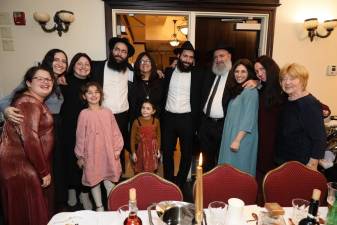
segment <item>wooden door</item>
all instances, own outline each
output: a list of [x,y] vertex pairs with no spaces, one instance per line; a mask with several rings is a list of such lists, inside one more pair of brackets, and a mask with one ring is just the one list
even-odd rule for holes
[[221,21],[222,18],[208,17],[197,17],[196,20],[195,45],[195,48],[199,51],[197,60],[199,65],[208,65],[212,62],[212,57],[209,51],[214,48],[217,44],[222,42],[226,45],[232,46],[235,50],[232,59],[233,63],[240,58],[247,58],[251,60],[255,60],[258,55],[259,39],[260,31],[235,30],[235,25],[238,21]]

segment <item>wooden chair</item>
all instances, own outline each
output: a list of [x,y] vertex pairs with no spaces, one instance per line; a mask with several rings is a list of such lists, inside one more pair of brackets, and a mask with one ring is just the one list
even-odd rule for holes
[[277,168],[268,172],[265,176],[263,182],[263,193],[265,202],[278,202],[281,206],[286,207],[292,206],[292,199],[297,198],[301,198],[309,200],[311,199],[312,192],[314,188],[321,190],[321,197],[320,202],[325,204],[325,200],[327,189],[327,181],[323,174],[317,171],[312,170],[308,168],[303,164],[296,161],[291,161],[283,164]]
[[128,204],[129,196],[129,188],[136,188],[137,198],[137,205],[140,210],[144,210],[153,203],[156,203],[162,201],[168,200],[183,201],[183,195],[181,191],[178,186],[173,183],[162,178],[157,175],[152,173],[144,172],[145,173],[140,173],[133,177],[125,181],[120,183],[113,188],[109,195],[108,200],[108,210],[116,210],[123,205]]
[[[239,198],[244,201],[246,205],[252,204],[256,204],[257,193],[258,187],[257,183],[254,177],[247,173],[241,171],[235,168],[228,164],[224,164],[216,167],[203,175],[203,200],[204,208],[207,208],[209,203],[213,201],[223,201],[227,203],[229,198]],[[195,185],[194,183],[193,193],[195,193]]]

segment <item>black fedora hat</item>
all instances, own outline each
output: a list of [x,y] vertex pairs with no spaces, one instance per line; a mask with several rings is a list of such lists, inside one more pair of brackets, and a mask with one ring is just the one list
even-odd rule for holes
[[180,48],[175,48],[173,52],[177,55],[177,54],[181,54],[183,50],[190,50],[194,52],[195,54],[195,50],[193,46],[190,41],[187,41],[183,43]]
[[216,45],[215,48],[214,47],[211,51],[210,49],[209,53],[212,57],[213,55],[216,50],[221,50],[219,49],[225,50],[231,54],[232,56],[234,53],[234,48],[231,46],[227,45],[223,43],[220,43]]
[[114,48],[115,44],[119,42],[123,43],[127,46],[128,50],[128,57],[130,57],[134,55],[135,51],[134,47],[130,44],[127,38],[113,37],[109,40],[109,46],[110,50]]

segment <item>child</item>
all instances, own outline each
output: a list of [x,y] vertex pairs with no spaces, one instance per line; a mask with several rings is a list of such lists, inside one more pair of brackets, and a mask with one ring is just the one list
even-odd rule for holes
[[103,92],[102,88],[98,83],[92,82],[88,82],[82,89],[82,98],[88,103],[88,108],[81,111],[78,120],[76,135],[76,140],[75,153],[78,159],[78,166],[83,169],[82,184],[91,187],[91,192],[96,205],[96,211],[104,211],[101,196],[100,182],[103,182],[108,194],[114,186],[113,182],[118,182],[121,174],[121,166],[119,158],[123,145],[123,138],[116,122],[115,118],[110,110],[101,106],[103,98]]
[[155,172],[158,167],[158,159],[160,156],[160,152],[159,148],[160,144],[160,123],[158,119],[153,116],[156,111],[153,104],[149,100],[145,100],[142,105],[141,110],[141,116],[134,120],[131,131],[131,148],[133,161],[135,162],[135,173],[144,172]]

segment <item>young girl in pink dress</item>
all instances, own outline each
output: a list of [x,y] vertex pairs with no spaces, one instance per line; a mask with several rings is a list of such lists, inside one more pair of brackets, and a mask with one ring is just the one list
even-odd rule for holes
[[158,159],[160,156],[160,124],[158,119],[153,116],[156,111],[155,110],[154,105],[149,101],[147,100],[143,102],[141,109],[141,116],[134,120],[131,131],[131,148],[133,161],[135,162],[135,168],[134,166],[135,173],[144,172],[155,172],[158,168]]
[[82,181],[83,185],[91,187],[91,192],[96,205],[96,211],[104,211],[101,194],[100,183],[103,181],[105,187],[108,195],[114,186],[114,182],[118,182],[122,171],[119,157],[123,146],[123,139],[114,116],[110,110],[101,106],[103,98],[103,91],[101,86],[95,82],[89,82],[83,87],[82,94],[83,99],[87,102],[88,108],[81,111],[78,120],[76,139],[75,153],[78,159],[78,166],[83,169]]

